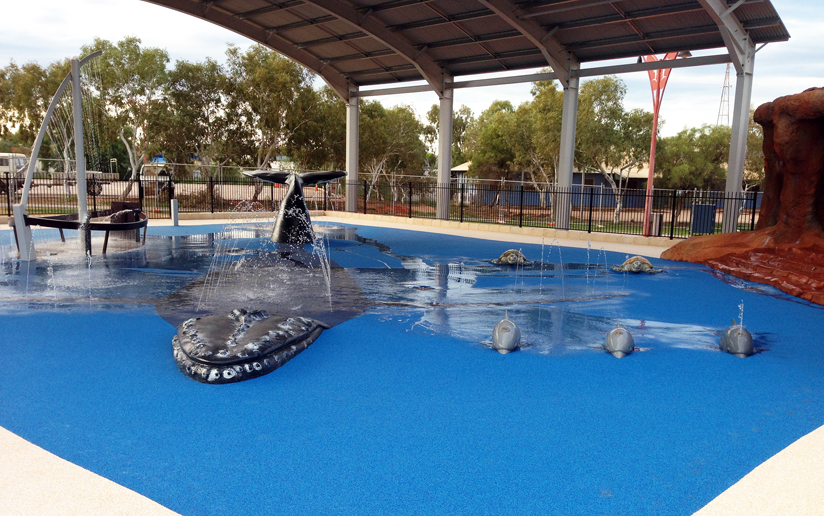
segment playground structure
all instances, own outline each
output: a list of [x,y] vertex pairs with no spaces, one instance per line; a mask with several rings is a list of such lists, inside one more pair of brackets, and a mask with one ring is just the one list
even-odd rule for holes
[[[84,146],[82,99],[82,88],[80,74],[82,66],[102,54],[102,50],[88,55],[84,59],[71,59],[71,70],[59,86],[49,106],[32,149],[31,158],[28,165],[20,201],[12,207],[15,239],[20,259],[26,261],[36,259],[35,245],[31,229],[32,225],[60,229],[61,239],[65,242],[63,229],[77,229],[80,233],[80,245],[84,254],[90,255],[92,251],[91,231],[105,231],[103,253],[107,250],[110,233],[114,231],[120,232],[137,233],[142,227],[144,244],[148,218],[133,206],[122,206],[118,213],[94,211],[88,211],[88,194],[96,195],[98,186],[102,189],[100,182],[104,179],[93,175],[87,179]],[[74,173],[67,172],[63,179],[68,181],[71,174],[77,186],[77,212],[73,214],[35,217],[27,215],[27,206],[37,164],[37,159],[51,119],[62,95],[71,83],[74,145],[76,160]]]

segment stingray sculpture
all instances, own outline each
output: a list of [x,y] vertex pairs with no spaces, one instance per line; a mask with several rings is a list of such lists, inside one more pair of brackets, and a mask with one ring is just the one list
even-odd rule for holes
[[312,185],[326,182],[346,176],[346,172],[340,171],[329,171],[300,173],[281,171],[253,170],[255,171],[244,171],[244,175],[268,182],[287,185],[288,189],[279,209],[272,236],[270,241],[278,243],[301,245],[314,242],[314,234],[308,209],[305,202],[302,189],[304,185]]

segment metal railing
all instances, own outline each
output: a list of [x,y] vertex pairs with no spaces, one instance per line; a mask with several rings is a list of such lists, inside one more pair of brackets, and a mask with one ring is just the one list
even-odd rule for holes
[[[445,185],[435,183],[431,178],[405,178],[392,181],[346,183],[342,180],[303,188],[307,205],[311,210],[345,211],[345,190],[352,188],[357,190],[358,212],[412,218],[435,218],[438,194],[447,189],[450,201],[449,220],[528,227],[568,229],[597,233],[642,235],[644,210],[648,194],[643,190],[626,190],[617,195],[610,189],[578,185],[565,189],[549,184],[462,182]],[[234,179],[187,179],[169,180],[168,176],[154,176],[133,182],[91,178],[88,183],[88,206],[93,211],[105,211],[116,201],[137,202],[150,218],[169,218],[171,214],[171,199],[177,199],[180,212],[229,212],[253,208],[262,211],[275,211],[285,195],[286,187],[241,176]],[[722,214],[727,203],[735,203],[738,214],[738,231],[754,230],[757,220],[762,194],[758,192],[727,193],[711,191],[655,190],[651,197],[652,205],[651,235],[682,239],[695,234],[720,233]],[[68,174],[54,174],[34,179],[26,211],[33,215],[57,215],[77,212],[76,184]],[[0,213],[11,215],[11,206],[19,201],[23,175],[6,173],[0,177]],[[569,206],[569,226],[561,228],[556,207]]]
[[[450,201],[449,220],[453,221],[511,225],[520,227],[559,228],[556,207],[570,205],[568,229],[596,233],[608,233],[642,235],[644,210],[648,194],[643,190],[629,190],[617,195],[610,189],[580,186],[565,189],[549,185],[534,185],[519,183],[491,184],[458,183],[440,185],[428,182],[363,183],[350,183],[344,186],[358,189],[358,213],[388,215],[415,218],[436,218],[435,210],[438,192],[448,188]],[[761,192],[744,192],[736,194],[715,191],[655,190],[652,196],[652,213],[651,236],[682,238],[697,234],[711,234],[720,232],[725,203],[736,203],[738,214],[738,231],[749,231],[755,228],[762,196]]]

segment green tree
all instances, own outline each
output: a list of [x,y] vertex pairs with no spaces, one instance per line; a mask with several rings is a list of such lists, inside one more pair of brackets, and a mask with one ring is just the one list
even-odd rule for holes
[[169,58],[167,50],[141,46],[141,39],[134,37],[127,37],[116,43],[96,38],[91,45],[81,47],[84,55],[101,49],[103,53],[93,64],[98,69],[102,83],[101,97],[107,113],[111,116],[112,122],[109,126],[117,135],[128,153],[131,178],[121,196],[123,200],[128,195],[141,169],[145,157],[151,152],[150,145],[152,140],[147,131],[153,116],[162,116],[153,105],[161,100],[167,80],[167,65]]
[[656,162],[656,171],[661,174],[661,185],[667,188],[684,189],[724,190],[730,141],[730,128],[726,126],[713,126],[705,125],[700,128],[690,128],[680,131],[677,135],[659,140]]
[[[466,140],[467,131],[474,119],[471,109],[465,105],[461,105],[457,110],[453,111],[452,136],[452,153],[451,166],[459,165],[466,162],[468,159],[467,155]],[[424,127],[424,139],[428,147],[433,150],[432,159],[435,159],[437,154],[435,146],[438,139],[439,131],[440,113],[438,104],[433,104],[426,116],[428,124]]]
[[155,138],[155,142],[173,162],[189,163],[195,155],[203,166],[202,171],[210,175],[214,164],[220,167],[236,156],[240,152],[236,142],[248,137],[246,126],[226,109],[228,102],[227,92],[232,90],[229,79],[218,62],[208,59],[200,63],[178,61],[173,69],[169,71],[163,98],[153,105],[153,115],[150,120],[150,129]]
[[245,52],[234,46],[230,46],[226,53],[228,74],[232,88],[228,110],[251,128],[246,146],[256,166],[260,168],[269,166],[270,161],[287,150],[289,140],[298,129],[309,122],[311,112],[316,106],[318,97],[311,85],[313,76],[309,71],[294,62],[260,45],[254,45]]
[[512,143],[511,132],[515,109],[509,101],[500,101],[496,100],[471,124],[467,132],[467,142],[469,153],[469,157],[472,161],[469,172],[476,177],[491,179],[512,179],[511,174],[515,153]]
[[615,177],[624,170],[636,166],[640,168],[648,158],[651,140],[652,113],[639,109],[626,111],[623,106],[623,101],[626,94],[626,84],[615,76],[607,76],[583,83],[581,87],[579,101],[575,159],[578,170],[582,172],[591,171],[600,173],[610,185],[616,198],[616,207],[613,218],[617,222],[622,206],[623,190],[615,181]]
[[381,177],[393,184],[395,175],[422,175],[426,153],[423,138],[424,128],[411,107],[402,105],[387,109],[377,101],[362,100],[360,106],[360,140],[359,167],[364,177],[370,182],[368,197]]
[[747,138],[747,151],[745,165],[744,181],[747,185],[746,190],[751,186],[760,185],[764,179],[765,169],[763,147],[763,130],[761,126],[753,121],[754,110],[751,106],[749,116],[749,120]]
[[345,104],[329,86],[323,86],[320,90],[314,91],[313,108],[307,113],[307,122],[302,124],[293,131],[287,143],[287,154],[304,168],[311,169],[344,169],[346,130],[345,126],[346,108]]
[[45,68],[34,62],[19,66],[12,62],[0,71],[0,136],[15,132],[19,134],[19,140],[29,145],[33,143],[53,96],[59,85],[68,73],[70,68],[68,59],[53,63]]

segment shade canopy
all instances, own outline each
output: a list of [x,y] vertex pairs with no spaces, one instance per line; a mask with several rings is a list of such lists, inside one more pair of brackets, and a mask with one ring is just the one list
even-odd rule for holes
[[146,0],[211,22],[245,36],[292,59],[320,75],[344,100],[361,86],[425,80],[436,93],[442,94],[455,77],[550,66],[564,86],[582,63],[677,51],[695,51],[722,47],[736,65],[742,62],[747,45],[788,40],[789,33],[769,0],[541,0],[521,2],[501,0]]

